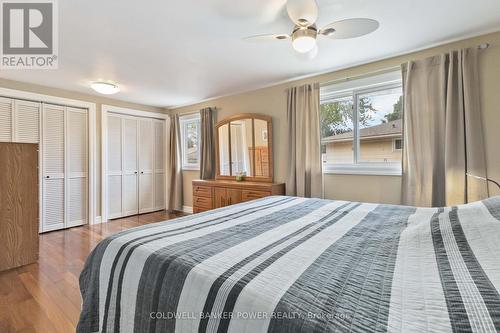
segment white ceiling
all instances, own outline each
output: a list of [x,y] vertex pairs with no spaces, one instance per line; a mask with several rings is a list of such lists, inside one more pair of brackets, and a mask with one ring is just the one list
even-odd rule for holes
[[274,13],[285,0],[152,0],[148,1],[128,0],[66,0],[58,1],[60,26],[59,55],[59,69],[50,71],[18,70],[1,70],[0,77],[86,93],[93,93],[88,86],[89,82],[98,79],[112,80],[120,84],[122,91],[113,97],[125,101],[165,107],[192,103],[213,97],[256,88],[292,78],[344,67],[390,56],[463,37],[500,30],[500,0],[318,0],[320,10],[318,27],[344,18],[364,17],[376,19],[382,26],[374,33],[357,39],[332,41],[325,38],[319,42],[319,56],[313,60],[300,59],[292,49],[289,41],[258,43],[244,42],[242,38],[251,35],[267,33],[289,33],[293,26],[283,11]]

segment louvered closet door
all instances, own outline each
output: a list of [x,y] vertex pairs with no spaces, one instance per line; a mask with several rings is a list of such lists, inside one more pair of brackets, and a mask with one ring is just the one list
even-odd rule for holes
[[120,116],[109,115],[107,121],[108,132],[107,139],[107,169],[108,185],[107,214],[109,219],[117,218],[122,216],[122,120]]
[[64,155],[65,147],[65,135],[64,126],[65,122],[64,115],[64,107],[52,105],[43,105],[43,127],[44,131],[43,138],[43,220],[42,232],[64,228],[65,224],[65,193],[64,170],[65,159]]
[[154,120],[154,206],[155,210],[160,210],[165,209],[165,184],[164,171],[165,155],[164,151],[165,149],[165,120]]
[[66,170],[66,227],[76,226],[86,224],[88,220],[87,216],[88,198],[88,126],[87,122],[88,116],[86,109],[71,108],[67,107],[66,112]]
[[153,153],[154,155],[154,134],[153,119],[139,119],[139,147],[138,145],[139,158],[139,213],[144,213],[154,211],[154,191],[153,187],[154,179],[153,175],[154,161]]
[[0,98],[0,142],[12,142],[12,108],[13,100],[5,98]]
[[122,189],[122,204],[123,208],[122,213],[123,216],[135,215],[138,214],[138,144],[138,123],[137,119],[131,118],[122,118],[122,145],[123,143],[122,151],[123,157],[122,161],[123,165],[122,174],[123,174]]
[[14,100],[13,125],[14,132],[13,135],[13,141],[21,143],[39,143],[39,134],[40,122],[39,120],[41,103],[19,100]]

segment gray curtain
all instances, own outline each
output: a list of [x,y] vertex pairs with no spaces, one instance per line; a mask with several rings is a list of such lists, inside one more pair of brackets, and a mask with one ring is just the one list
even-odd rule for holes
[[201,119],[201,124],[200,167],[200,178],[204,180],[215,179],[215,144],[214,121],[215,117],[214,114],[214,110],[211,108],[205,108],[200,111]]
[[402,66],[404,93],[404,137],[405,145],[403,153],[403,181],[402,195],[404,204],[419,206],[448,206],[482,199],[488,196],[487,183],[467,176],[466,172],[485,177],[486,169],[480,102],[478,70],[478,51],[475,47],[452,52],[418,61],[412,61]]
[[169,212],[176,211],[182,211],[183,200],[182,195],[183,195],[182,190],[183,186],[182,181],[181,146],[179,119],[178,115],[171,115],[168,122],[167,137],[167,154],[166,173],[167,199],[166,197],[167,209]]
[[320,103],[319,90],[319,84],[308,84],[298,87],[287,89],[288,148],[289,146],[288,161],[289,170],[286,185],[286,189],[287,195],[305,197],[322,197],[322,172],[321,153],[320,130],[319,108]]

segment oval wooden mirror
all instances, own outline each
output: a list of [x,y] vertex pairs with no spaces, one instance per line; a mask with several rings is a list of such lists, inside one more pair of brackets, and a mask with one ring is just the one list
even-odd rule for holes
[[272,120],[270,116],[255,114],[241,114],[224,119],[216,124],[216,179],[235,180],[238,175],[244,175],[242,179],[250,181],[273,182],[272,135]]

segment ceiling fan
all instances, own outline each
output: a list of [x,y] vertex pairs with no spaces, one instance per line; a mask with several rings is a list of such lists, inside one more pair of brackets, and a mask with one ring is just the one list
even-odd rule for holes
[[380,23],[376,20],[365,18],[355,18],[342,20],[331,23],[321,28],[317,28],[315,24],[318,17],[318,6],[316,0],[288,0],[286,3],[286,9],[289,17],[295,24],[291,34],[269,34],[252,36],[245,38],[245,40],[254,41],[277,40],[287,40],[291,39],[293,47],[298,53],[308,53],[317,49],[317,40],[318,36],[327,37],[333,39],[346,39],[359,37],[370,33],[378,29]]

